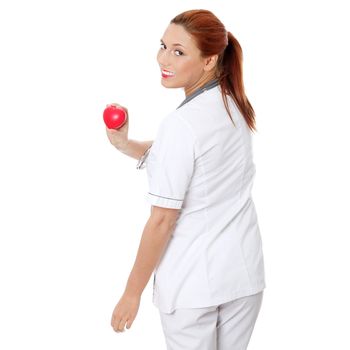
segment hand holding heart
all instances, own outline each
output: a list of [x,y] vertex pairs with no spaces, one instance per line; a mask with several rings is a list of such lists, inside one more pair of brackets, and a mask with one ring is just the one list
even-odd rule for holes
[[116,103],[112,103],[107,105],[105,110],[103,116],[106,126],[106,132],[109,139],[112,145],[119,149],[124,147],[128,141],[128,129],[129,123],[128,112],[127,108],[120,105]]

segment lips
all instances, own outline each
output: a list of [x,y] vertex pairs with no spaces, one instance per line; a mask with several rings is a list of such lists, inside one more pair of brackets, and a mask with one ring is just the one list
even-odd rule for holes
[[165,78],[169,78],[175,76],[175,73],[164,69],[161,69],[162,77]]

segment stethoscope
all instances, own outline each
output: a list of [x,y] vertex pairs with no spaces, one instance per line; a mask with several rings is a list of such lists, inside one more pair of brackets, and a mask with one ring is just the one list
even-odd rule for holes
[[[205,91],[207,91],[213,88],[218,85],[219,85],[219,83],[218,79],[215,79],[208,82],[204,85],[196,90],[191,95],[187,96],[184,100],[176,109],[178,109]],[[150,152],[152,145],[145,151],[145,152],[140,159],[137,164],[136,169],[142,169],[146,167],[145,161],[147,158]]]

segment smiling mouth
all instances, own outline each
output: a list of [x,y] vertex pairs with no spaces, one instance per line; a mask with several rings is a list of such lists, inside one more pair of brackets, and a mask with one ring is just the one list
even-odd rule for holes
[[161,71],[162,75],[162,77],[167,78],[175,76],[175,72],[174,74],[173,72],[162,69]]

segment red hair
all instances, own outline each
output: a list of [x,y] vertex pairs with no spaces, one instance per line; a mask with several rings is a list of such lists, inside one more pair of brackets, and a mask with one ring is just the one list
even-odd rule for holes
[[170,23],[181,25],[188,33],[194,37],[198,48],[201,52],[202,57],[207,57],[218,54],[218,58],[216,70],[216,74],[220,83],[223,101],[230,118],[233,122],[231,114],[228,107],[227,98],[227,94],[232,97],[243,116],[249,127],[252,131],[256,130],[255,123],[255,113],[252,106],[245,94],[243,80],[243,71],[242,67],[243,55],[241,46],[231,32],[227,31],[221,21],[210,11],[201,9],[199,10],[191,10],[181,13],[172,19]]

